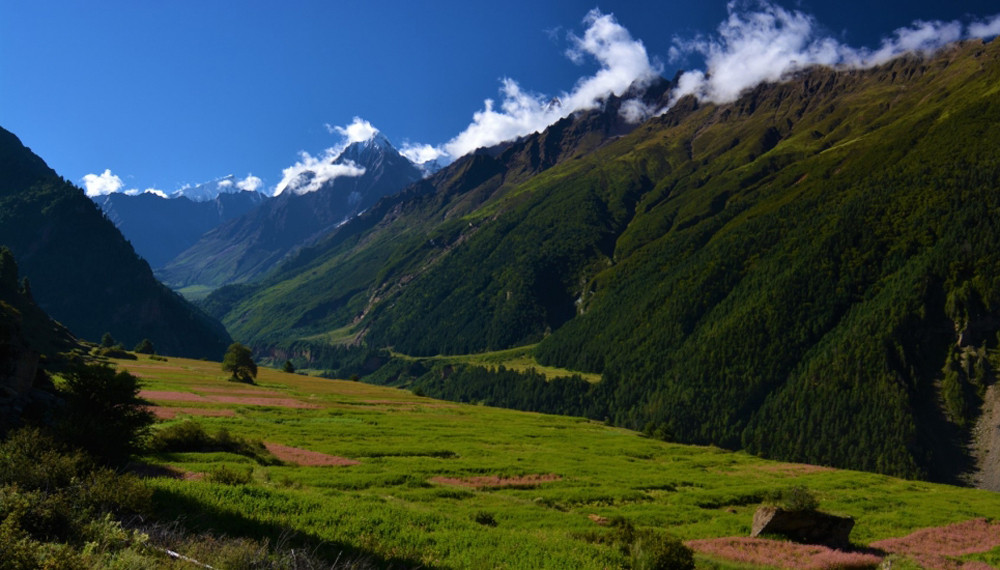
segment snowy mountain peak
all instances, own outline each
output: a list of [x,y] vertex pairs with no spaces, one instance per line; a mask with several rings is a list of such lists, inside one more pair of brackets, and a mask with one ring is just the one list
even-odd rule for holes
[[171,198],[185,197],[196,202],[204,202],[213,200],[221,194],[237,193],[243,191],[256,191],[262,187],[263,183],[260,178],[250,175],[243,179],[237,179],[233,174],[201,184],[186,186],[170,194]]

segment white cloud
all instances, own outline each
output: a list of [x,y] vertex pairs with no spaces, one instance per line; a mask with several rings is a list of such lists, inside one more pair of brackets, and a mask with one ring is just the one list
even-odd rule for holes
[[989,38],[997,36],[1000,36],[1000,13],[988,21],[975,22],[969,25],[968,32],[968,36],[975,38]]
[[405,143],[399,151],[402,155],[415,164],[422,164],[434,161],[444,156],[444,152],[440,149],[429,144],[409,143]]
[[325,151],[323,157],[314,157],[304,151],[300,152],[300,160],[295,164],[283,170],[283,177],[274,192],[275,197],[287,190],[296,194],[303,194],[317,190],[329,181],[342,176],[355,177],[365,174],[365,169],[351,162],[343,164],[334,164],[333,160],[340,154],[336,149],[330,148]]
[[236,186],[241,190],[246,191],[256,191],[263,186],[263,180],[251,174],[245,178],[236,182]]
[[474,113],[472,122],[464,131],[437,149],[455,158],[482,147],[490,146],[543,130],[556,121],[578,111],[596,108],[610,94],[620,95],[634,83],[649,81],[659,73],[659,67],[651,62],[641,41],[634,40],[626,29],[619,24],[611,14],[604,14],[595,8],[583,20],[587,27],[582,37],[570,35],[571,46],[566,53],[573,62],[581,63],[589,57],[597,61],[600,67],[594,75],[580,79],[571,92],[552,98],[524,90],[515,80],[507,78],[503,79],[500,91],[502,96],[499,106],[491,99],[485,100],[483,109]]
[[160,190],[152,188],[147,188],[143,193],[155,195],[165,199],[169,198],[167,194]]
[[218,187],[223,188],[227,188],[233,186],[234,182],[231,178],[225,178],[223,179],[218,181]]
[[[718,28],[715,37],[684,40],[676,38],[670,52],[671,61],[676,61],[688,54],[698,53],[704,56],[707,69],[689,71],[682,75],[672,97],[673,102],[685,95],[696,95],[699,99],[722,103],[731,102],[746,90],[764,82],[780,81],[795,71],[814,65],[841,66],[863,68],[881,64],[906,53],[914,52],[929,54],[963,37],[963,26],[960,22],[916,21],[911,26],[898,29],[882,41],[878,49],[853,48],[829,37],[819,36],[814,18],[799,11],[789,11],[766,0],[748,1],[731,0],[727,5],[728,17]],[[1000,15],[990,21],[970,24],[967,37],[984,37],[1000,34]]]
[[96,197],[111,194],[120,191],[124,184],[120,177],[111,173],[110,169],[106,169],[101,175],[92,174],[88,174],[83,177],[86,195],[89,197]]
[[886,62],[907,52],[918,52],[924,54],[929,54],[949,43],[959,40],[962,36],[962,25],[958,22],[918,21],[913,23],[911,27],[901,28],[894,32],[894,37],[884,39],[880,49],[870,54],[865,54],[864,61],[865,65],[877,65]]
[[355,116],[351,124],[345,127],[335,126],[328,124],[324,125],[331,134],[339,134],[345,139],[344,146],[357,142],[364,142],[369,140],[375,136],[380,131],[369,122],[359,117]]
[[721,103],[734,101],[745,90],[763,82],[780,80],[791,72],[813,65],[833,65],[857,58],[855,52],[832,39],[815,37],[815,23],[812,17],[797,11],[791,11],[767,2],[760,2],[756,11],[743,10],[744,4],[731,1],[727,6],[729,16],[718,28],[718,36],[714,38],[698,38],[687,41],[675,39],[675,49],[671,50],[671,56],[674,60],[687,53],[701,53],[705,58],[708,72],[694,71],[683,73],[674,94],[674,100],[690,93],[702,99]]
[[631,99],[623,102],[619,110],[619,114],[628,124],[637,124],[655,114],[655,109],[649,106],[639,99]]

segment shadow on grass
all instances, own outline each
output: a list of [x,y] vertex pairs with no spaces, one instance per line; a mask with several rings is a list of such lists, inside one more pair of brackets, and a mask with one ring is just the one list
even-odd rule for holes
[[272,544],[282,544],[294,548],[306,549],[331,565],[353,559],[355,566],[397,570],[423,568],[430,568],[419,561],[406,558],[386,558],[376,553],[364,550],[346,543],[327,540],[310,533],[292,530],[284,526],[250,519],[237,512],[209,506],[187,496],[167,490],[156,489],[153,496],[154,507],[158,519],[178,521],[189,531],[268,541]]

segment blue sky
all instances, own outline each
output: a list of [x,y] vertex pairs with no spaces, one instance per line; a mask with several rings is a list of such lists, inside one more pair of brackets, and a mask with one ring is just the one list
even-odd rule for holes
[[[580,82],[599,75],[606,65],[584,45],[590,29],[607,23],[622,45],[643,47],[651,67],[669,78],[679,69],[705,69],[712,61],[721,70],[746,66],[724,54],[749,38],[720,38],[720,23],[736,15],[778,10],[806,20],[778,19],[778,26],[809,25],[809,42],[794,48],[814,54],[816,62],[854,62],[877,53],[885,38],[896,38],[896,50],[907,46],[893,31],[907,26],[917,37],[915,21],[940,21],[923,32],[941,36],[955,20],[962,38],[972,29],[988,29],[1000,9],[995,1],[822,2],[817,0],[739,3],[729,6],[723,1],[524,1],[486,2],[425,1],[225,2],[212,0],[157,2],[0,0],[0,125],[12,131],[62,175],[82,186],[84,175],[111,171],[128,188],[172,190],[230,174],[258,176],[269,190],[281,182],[285,168],[304,163],[303,150],[315,161],[343,141],[342,128],[361,116],[398,145],[421,143],[443,149],[468,127],[486,99],[523,101],[500,92],[504,78],[513,79],[529,103],[573,95]],[[710,83],[711,76],[688,76],[690,93],[725,99],[727,89]],[[868,48],[860,57],[850,50]],[[755,22],[745,15],[740,26]]]

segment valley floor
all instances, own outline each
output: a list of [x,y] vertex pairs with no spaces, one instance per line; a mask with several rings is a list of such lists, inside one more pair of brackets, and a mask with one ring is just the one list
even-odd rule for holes
[[[211,433],[224,429],[234,436],[261,440],[284,463],[269,466],[232,453],[164,453],[143,458],[170,476],[150,479],[163,510],[188,522],[232,533],[265,534],[286,528],[316,540],[370,552],[395,565],[464,568],[602,568],[627,566],[626,556],[610,542],[611,522],[623,517],[636,527],[669,533],[697,548],[699,567],[750,567],[761,562],[746,553],[758,549],[770,564],[811,565],[814,557],[783,559],[774,554],[788,545],[744,545],[731,537],[748,537],[754,511],[768,493],[804,485],[820,499],[820,510],[856,518],[852,542],[862,548],[928,528],[959,524],[978,525],[976,546],[962,550],[935,546],[941,557],[930,563],[902,547],[867,551],[877,559],[889,555],[927,564],[971,568],[1000,560],[1000,525],[985,519],[1000,512],[1000,494],[801,464],[781,463],[713,448],[670,444],[587,420],[436,401],[401,390],[348,381],[329,380],[262,369],[255,386],[228,382],[218,363],[171,358],[162,362],[142,357],[115,363],[143,379],[143,395],[163,422],[194,420]],[[223,468],[248,473],[250,483],[229,486],[204,477]],[[729,550],[704,540],[726,538]]]

